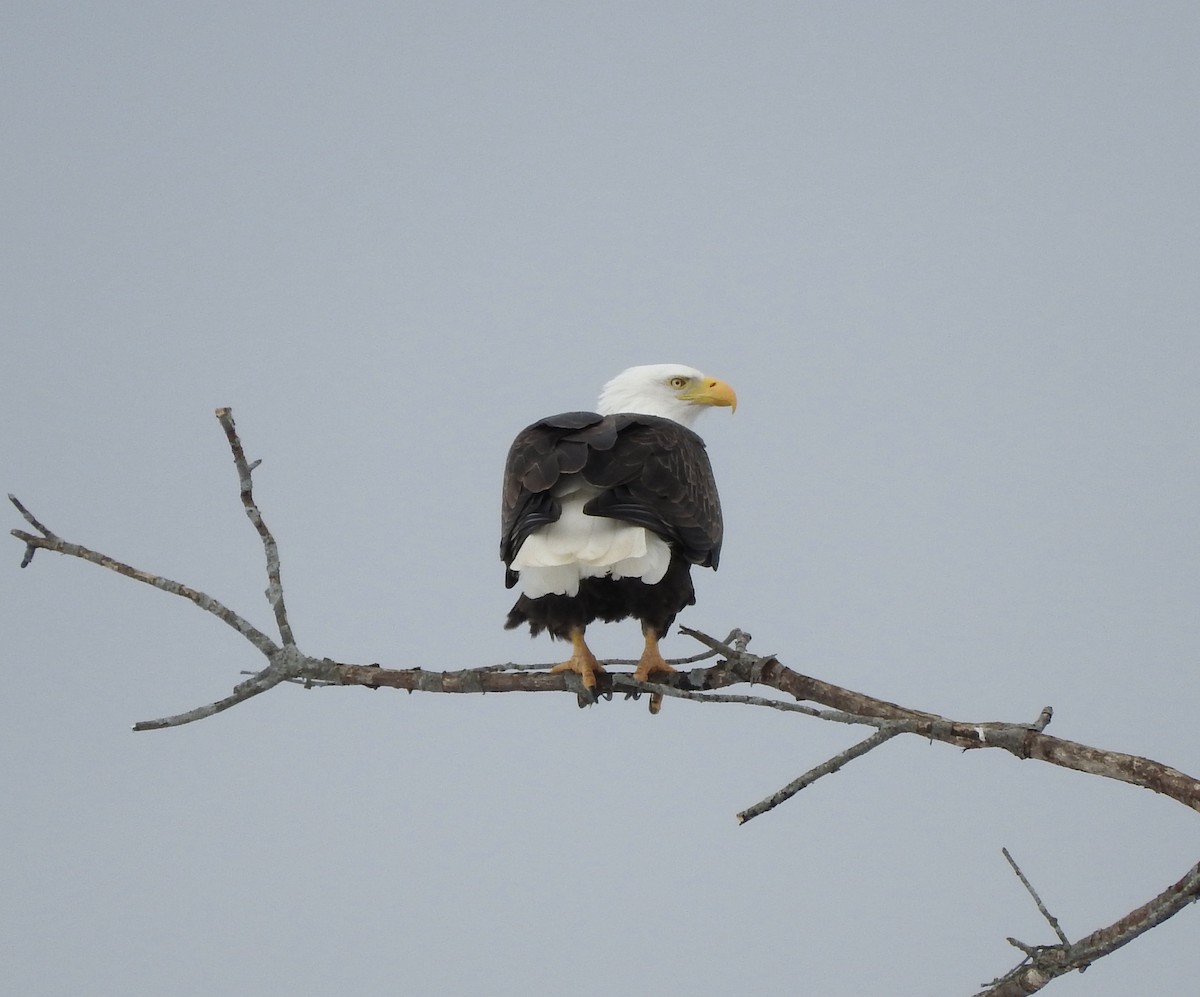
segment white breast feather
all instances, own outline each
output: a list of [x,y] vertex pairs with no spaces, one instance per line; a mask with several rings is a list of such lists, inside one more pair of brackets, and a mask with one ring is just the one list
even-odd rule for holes
[[510,566],[519,573],[519,584],[526,597],[535,598],[548,594],[578,595],[580,578],[602,576],[639,578],[647,584],[656,584],[664,577],[670,560],[670,549],[666,542],[649,530],[629,523],[585,514],[582,506],[598,492],[575,482],[568,482],[556,489],[562,505],[562,514],[556,522],[540,529],[525,540]]

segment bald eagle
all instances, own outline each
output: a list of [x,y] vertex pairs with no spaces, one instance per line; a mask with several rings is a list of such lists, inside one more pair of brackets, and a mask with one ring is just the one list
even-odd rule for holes
[[[729,385],[684,365],[663,364],[631,367],[604,385],[596,412],[570,412],[541,419],[517,434],[508,454],[503,481],[501,555],[506,567],[506,587],[520,586],[521,594],[507,617],[506,629],[528,624],[533,637],[546,630],[554,638],[572,642],[572,657],[551,670],[576,672],[590,693],[603,669],[583,640],[586,626],[597,619],[609,622],[634,617],[641,622],[645,645],[633,677],[645,682],[653,672],[671,671],[657,645],[681,609],[696,602],[689,569],[694,564],[717,569],[724,529],[718,494],[703,440],[688,427],[710,406],[736,407],[736,395]],[[657,712],[662,697],[651,697],[651,712]]]

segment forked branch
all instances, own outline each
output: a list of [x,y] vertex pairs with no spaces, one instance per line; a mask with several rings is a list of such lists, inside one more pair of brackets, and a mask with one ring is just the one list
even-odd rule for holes
[[[228,440],[238,476],[240,500],[263,545],[268,586],[266,592],[279,634],[278,643],[221,602],[202,592],[61,538],[36,518],[15,496],[8,496],[34,533],[14,529],[11,534],[26,545],[20,567],[28,566],[39,549],[82,559],[188,600],[238,632],[267,659],[266,666],[219,700],[178,714],[136,724],[134,730],[157,730],[205,719],[288,681],[310,686],[356,685],[441,693],[570,692],[584,705],[621,693],[636,698],[648,692],[698,702],[744,705],[795,713],[829,722],[876,728],[870,736],[812,768],[784,788],[738,814],[741,823],[774,808],[814,782],[904,733],[966,749],[1001,749],[1023,759],[1031,759],[1140,786],[1169,797],[1194,810],[1200,810],[1200,781],[1178,770],[1146,758],[1096,748],[1045,734],[1053,712],[1047,706],[1032,723],[958,721],[877,699],[792,670],[773,655],[757,655],[748,650],[750,635],[735,629],[724,641],[685,627],[683,631],[709,649],[701,654],[673,662],[679,669],[652,683],[639,682],[628,673],[610,671],[600,675],[594,697],[584,690],[574,672],[550,672],[550,666],[490,665],[450,672],[335,662],[306,655],[297,646],[285,604],[278,547],[254,499],[252,475],[259,462],[247,460],[228,407],[215,412]],[[1027,881],[1021,877],[1058,933],[1059,945],[1035,946],[1014,941],[1026,959],[975,997],[1012,997],[1034,993],[1058,976],[1083,968],[1170,917],[1200,897],[1199,864],[1168,889],[1114,923],[1072,944],[1058,928]],[[726,687],[745,684],[775,690],[772,696],[720,692]],[[606,665],[633,664],[616,659]]]

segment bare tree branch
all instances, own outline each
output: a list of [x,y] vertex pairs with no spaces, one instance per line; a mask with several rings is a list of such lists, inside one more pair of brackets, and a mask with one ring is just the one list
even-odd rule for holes
[[1058,921],[1047,909],[1040,896],[1029,881],[1006,847],[1001,852],[1022,884],[1033,899],[1039,911],[1050,925],[1064,946],[1068,946],[1070,942],[1066,935],[1062,930]]
[[[228,407],[215,412],[230,445],[238,475],[240,499],[264,546],[269,600],[283,644],[277,644],[235,612],[204,593],[65,540],[46,528],[14,495],[8,498],[38,535],[22,530],[11,531],[25,546],[21,567],[29,565],[36,550],[45,549],[93,563],[191,601],[238,632],[267,659],[266,667],[238,685],[226,697],[179,714],[137,723],[133,730],[158,730],[210,717],[285,682],[317,687],[357,685],[439,693],[570,692],[585,706],[619,692],[636,698],[645,692],[695,701],[745,705],[801,714],[822,721],[875,727],[872,735],[809,770],[776,793],[737,815],[741,823],[770,810],[812,783],[902,733],[967,749],[998,748],[1023,759],[1031,759],[1149,789],[1200,811],[1200,780],[1149,758],[1095,748],[1044,733],[1054,712],[1046,706],[1033,723],[958,721],[871,697],[789,669],[775,656],[748,652],[750,635],[735,628],[724,641],[695,630],[681,629],[709,650],[673,663],[696,666],[657,676],[654,683],[639,682],[626,672],[600,673],[593,698],[573,672],[552,672],[549,665],[490,665],[454,671],[394,668],[337,662],[304,654],[296,645],[284,599],[278,546],[253,498],[252,473],[258,462],[247,462]],[[1200,899],[1200,865],[1150,901],[1111,924],[1071,944],[1006,851],[1005,855],[1060,938],[1057,946],[1033,946],[1013,940],[1026,959],[975,997],[1013,997],[1035,993],[1056,977],[1085,967]],[[737,684],[761,685],[787,698],[717,692]],[[616,658],[605,665],[634,664]]]
[[973,997],[1025,997],[1040,990],[1055,978],[1076,970],[1082,971],[1100,958],[1111,953],[1200,899],[1200,863],[1191,869],[1178,881],[1154,898],[1110,925],[1096,931],[1075,943],[1034,949],[1027,959],[1003,977],[994,981]]
[[[52,540],[59,539],[33,516],[29,511],[13,494],[9,493],[8,498],[30,525],[43,534],[45,538]],[[23,569],[31,564],[37,545],[27,542],[25,553],[19,567]],[[21,536],[17,531],[13,531],[14,536]]]
[[225,433],[234,459],[239,478],[240,497],[248,517],[260,536],[264,547],[268,580],[267,599],[273,610],[283,645],[296,645],[285,604],[277,542],[267,527],[253,498],[251,471],[261,463],[257,461],[252,465],[247,462],[241,442],[236,431],[231,409],[227,407],[217,408],[215,414]]
[[250,679],[235,686],[233,693],[222,699],[179,714],[154,720],[137,722],[131,728],[135,731],[147,731],[179,726],[212,716],[265,691],[286,680],[286,676],[275,670],[269,667],[257,673]]
[[[27,544],[27,552],[23,567],[30,562],[33,549],[43,549],[75,557],[101,566],[174,595],[190,600],[202,609],[214,615],[239,633],[264,654],[269,655],[279,650],[272,640],[238,614],[206,594],[185,585],[131,566],[107,555],[64,540],[39,524],[35,527],[44,534],[40,538],[20,530],[12,530],[10,534]],[[24,508],[14,496],[10,495],[12,503],[24,513]],[[36,522],[32,517],[26,516],[32,522]]]
[[887,726],[880,727],[874,734],[815,767],[767,798],[737,814],[738,823],[742,824],[763,813],[767,812],[824,776],[835,773],[847,762],[868,752],[903,732],[903,728],[894,722],[889,721]]

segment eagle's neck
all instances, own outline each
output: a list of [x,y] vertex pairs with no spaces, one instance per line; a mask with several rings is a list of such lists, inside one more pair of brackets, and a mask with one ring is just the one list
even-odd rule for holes
[[690,428],[700,413],[701,406],[669,396],[626,390],[619,387],[605,388],[598,402],[597,412],[602,415],[611,415],[621,413],[635,413],[669,419]]

